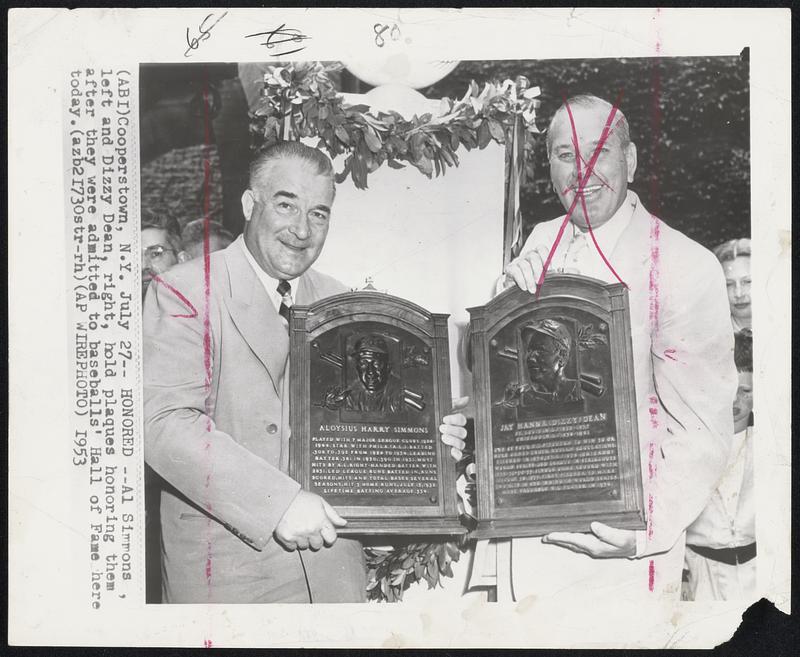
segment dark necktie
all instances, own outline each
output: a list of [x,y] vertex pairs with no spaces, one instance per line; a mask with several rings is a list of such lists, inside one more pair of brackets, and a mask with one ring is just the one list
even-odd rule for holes
[[292,305],[291,286],[289,282],[285,280],[281,280],[277,288],[277,292],[282,297],[279,309],[279,314],[283,317],[287,324],[288,329],[290,316],[290,309]]

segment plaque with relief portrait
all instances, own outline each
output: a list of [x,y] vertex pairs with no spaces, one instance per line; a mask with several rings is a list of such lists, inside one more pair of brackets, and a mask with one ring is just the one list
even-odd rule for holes
[[458,519],[454,463],[439,438],[438,424],[451,405],[447,315],[433,314],[411,302],[381,292],[356,291],[327,298],[311,306],[293,306],[290,327],[291,353],[291,421],[290,474],[307,490],[320,495],[349,521],[344,534],[463,534],[466,530]]
[[478,525],[472,534],[477,537],[534,536],[556,531],[589,531],[589,524],[595,520],[620,528],[644,528],[644,516],[627,291],[622,284],[609,285],[580,275],[555,275],[546,277],[538,298],[515,287],[502,293],[485,306],[470,309],[472,366],[474,375]]

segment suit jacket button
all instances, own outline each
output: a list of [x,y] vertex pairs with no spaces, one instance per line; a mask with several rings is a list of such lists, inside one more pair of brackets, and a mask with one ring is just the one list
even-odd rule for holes
[[266,430],[268,434],[274,434],[277,432],[278,428],[276,424],[272,423],[270,423],[269,425],[268,423]]

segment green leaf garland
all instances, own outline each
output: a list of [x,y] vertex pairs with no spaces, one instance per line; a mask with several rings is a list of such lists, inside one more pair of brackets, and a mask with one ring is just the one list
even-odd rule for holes
[[250,115],[250,128],[255,151],[261,150],[280,140],[307,138],[320,138],[317,147],[332,156],[346,155],[343,170],[337,177],[338,183],[350,176],[358,189],[366,189],[368,176],[385,163],[396,170],[411,164],[428,177],[443,175],[448,167],[458,166],[457,149],[485,148],[492,140],[504,145],[511,135],[517,120],[521,119],[527,137],[539,132],[535,124],[539,88],[530,88],[527,78],[520,76],[513,80],[487,82],[481,90],[473,80],[461,100],[441,99],[439,117],[426,113],[407,120],[395,111],[371,113],[367,105],[347,105],[330,79],[329,73],[341,69],[341,64],[324,64],[320,62],[302,62],[279,66],[270,66],[264,76],[264,87],[260,104]]

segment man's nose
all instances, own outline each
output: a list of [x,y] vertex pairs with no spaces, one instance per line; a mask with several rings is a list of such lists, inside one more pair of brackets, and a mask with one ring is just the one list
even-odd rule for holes
[[306,240],[310,235],[310,226],[307,213],[302,212],[297,214],[297,215],[289,227],[290,230],[295,237],[300,240]]

